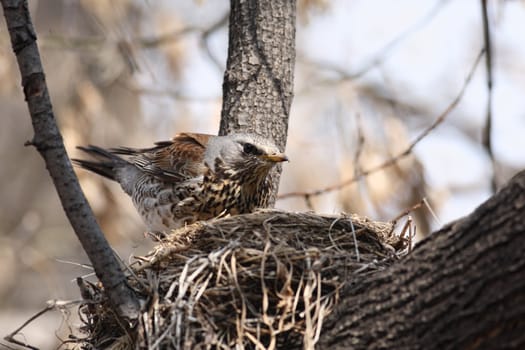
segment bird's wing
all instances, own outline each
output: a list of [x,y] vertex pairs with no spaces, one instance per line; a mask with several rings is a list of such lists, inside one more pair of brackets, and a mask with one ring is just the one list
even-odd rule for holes
[[206,167],[203,160],[205,149],[208,142],[213,135],[193,133],[179,133],[170,141],[156,142],[154,148],[136,149],[124,147],[117,148],[110,150],[116,154],[125,155],[129,156],[129,161],[143,171],[164,181],[171,182],[178,182],[187,180],[204,174]]

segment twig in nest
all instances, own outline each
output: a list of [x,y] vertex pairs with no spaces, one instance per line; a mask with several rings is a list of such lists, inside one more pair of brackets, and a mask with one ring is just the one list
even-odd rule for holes
[[39,350],[39,348],[30,345],[25,342],[20,341],[14,338],[16,335],[20,333],[23,329],[38,318],[48,312],[52,310],[60,309],[64,309],[80,303],[80,301],[64,301],[52,300],[47,302],[47,306],[32,316],[27,320],[19,327],[8,335],[4,337],[4,340],[17,345],[33,350]]

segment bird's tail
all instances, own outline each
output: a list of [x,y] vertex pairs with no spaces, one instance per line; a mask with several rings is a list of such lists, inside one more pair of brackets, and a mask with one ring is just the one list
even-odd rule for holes
[[105,149],[91,145],[85,146],[87,147],[79,146],[77,148],[93,157],[96,160],[72,159],[72,162],[76,165],[112,180],[118,181],[118,170],[130,164],[127,161],[115,154]]

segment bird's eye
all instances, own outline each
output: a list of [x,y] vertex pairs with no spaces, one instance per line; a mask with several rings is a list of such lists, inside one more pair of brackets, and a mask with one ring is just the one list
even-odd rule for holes
[[243,152],[247,154],[256,155],[260,155],[261,153],[261,151],[251,143],[245,143],[243,147]]

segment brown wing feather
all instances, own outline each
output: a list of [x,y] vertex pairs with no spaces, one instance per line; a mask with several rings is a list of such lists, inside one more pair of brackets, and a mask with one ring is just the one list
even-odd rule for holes
[[191,133],[179,133],[170,141],[157,142],[155,147],[144,149],[121,148],[113,149],[112,152],[117,154],[130,155],[129,161],[142,170],[164,181],[173,182],[183,181],[201,175],[205,172],[206,168],[203,162],[204,152],[209,139],[214,135]]

